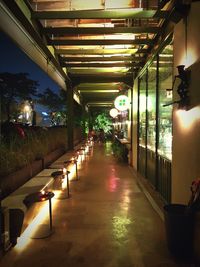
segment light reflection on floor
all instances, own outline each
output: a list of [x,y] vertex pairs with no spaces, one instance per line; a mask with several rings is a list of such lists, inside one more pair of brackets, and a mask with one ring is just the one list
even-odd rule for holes
[[131,220],[129,219],[124,216],[115,216],[112,218],[113,232],[114,238],[119,241],[126,238],[127,236],[128,238],[128,231],[127,227],[130,223],[131,225]]
[[[31,236],[35,234],[39,227],[47,221],[47,225],[49,221],[49,201],[45,201],[44,205],[42,207],[35,217],[22,234],[17,240],[17,243],[13,249],[18,253],[20,253],[30,245],[32,241]],[[62,182],[61,189],[62,190],[55,190],[54,193],[55,195],[53,199],[52,197],[52,217],[53,215],[55,210],[59,204],[59,201],[56,199],[59,199],[59,195],[63,194],[64,193],[62,192],[67,190],[67,178],[66,175]],[[70,172],[68,177],[69,179],[69,184],[72,180],[77,179],[76,174],[76,165],[74,164],[70,164],[70,166],[66,169]],[[81,155],[79,155],[77,162],[77,168],[79,169],[86,158],[87,153],[85,153]],[[45,188],[42,189],[45,190]]]

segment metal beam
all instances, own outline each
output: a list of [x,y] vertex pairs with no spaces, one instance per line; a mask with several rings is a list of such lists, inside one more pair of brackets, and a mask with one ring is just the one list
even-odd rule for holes
[[94,75],[90,74],[73,74],[69,73],[69,76],[73,83],[75,87],[76,86],[82,83],[103,83],[122,82],[130,86],[132,86],[133,82],[133,76],[132,74],[128,75],[118,74],[109,73],[97,74]]
[[60,35],[65,34],[71,35],[82,34],[94,34],[96,35],[101,34],[105,34],[124,33],[156,33],[158,32],[160,28],[158,27],[144,27],[140,26],[142,27],[47,27],[42,29],[43,33],[50,34]]
[[116,89],[78,89],[82,95],[82,93],[87,93],[91,94],[96,93],[117,93],[120,91]]
[[105,103],[103,102],[88,102],[87,105],[91,107],[105,107],[110,106],[108,107],[113,106],[113,102],[111,101],[110,101]]
[[105,10],[87,10],[65,11],[35,11],[32,13],[32,17],[38,19],[46,19],[44,20],[51,19],[141,19],[160,18],[164,18],[168,15],[167,11],[145,10],[135,8],[133,9],[126,9]]
[[[56,54],[60,54],[67,55],[65,54],[72,55],[93,55],[91,54],[98,55],[104,55],[121,54],[134,54],[136,49],[135,48],[131,49],[95,49],[83,49],[79,48],[81,49],[57,49],[55,50]],[[137,52],[137,54],[147,53],[147,49],[138,49]]]
[[126,45],[138,45],[145,44],[149,45],[152,44],[152,40],[148,39],[136,39],[132,40],[122,39],[100,39],[75,39],[77,40],[69,39],[64,40],[62,39],[53,39],[49,40],[48,41],[48,45],[74,45],[78,46],[89,45]]
[[139,57],[133,56],[116,56],[106,57],[102,57],[98,56],[100,57],[61,57],[61,61],[64,62],[88,62],[95,61],[99,62],[114,61],[141,61],[145,60],[143,58],[138,56]]
[[136,67],[138,68],[143,66],[143,64],[137,63],[128,63],[125,62],[121,63],[73,63],[75,64],[71,63],[61,63],[61,66],[64,67],[76,68],[77,67],[92,67],[103,68],[110,67],[108,68],[113,67]]
[[[107,91],[105,92],[112,90],[119,91],[119,87],[120,89],[122,85],[122,83],[89,83],[83,84],[83,83],[78,86],[77,85],[77,90],[81,92],[86,91],[93,92],[95,90],[100,91],[98,90],[103,91]],[[126,86],[122,86],[125,88],[126,88]]]

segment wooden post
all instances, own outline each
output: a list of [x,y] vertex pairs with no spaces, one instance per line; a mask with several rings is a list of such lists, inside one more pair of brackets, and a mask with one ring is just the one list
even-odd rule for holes
[[73,88],[71,83],[67,81],[66,80],[67,94],[67,124],[68,142],[68,148],[69,150],[73,150],[74,148],[74,113],[73,92]]

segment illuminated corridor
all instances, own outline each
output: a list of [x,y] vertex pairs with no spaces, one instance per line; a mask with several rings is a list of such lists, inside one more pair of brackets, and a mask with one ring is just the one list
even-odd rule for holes
[[32,267],[59,267],[63,266],[74,267],[140,267],[145,266],[150,267],[181,266],[174,263],[167,249],[164,230],[164,224],[158,215],[154,210],[137,184],[131,169],[126,164],[118,163],[111,154],[110,143],[105,144],[95,144],[93,154],[88,159],[84,161],[79,171],[80,181],[72,181],[70,184],[70,191],[71,197],[68,199],[56,200],[53,211],[53,223],[55,230],[52,236],[44,239],[31,239],[31,242],[22,250],[18,250],[16,246],[8,252],[2,259],[0,267],[23,267],[27,266]]

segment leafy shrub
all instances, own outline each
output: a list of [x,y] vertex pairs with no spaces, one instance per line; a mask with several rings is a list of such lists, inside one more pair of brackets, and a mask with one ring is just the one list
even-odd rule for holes
[[35,160],[40,159],[50,152],[62,146],[65,150],[67,147],[67,128],[63,127],[53,127],[49,128],[33,127],[26,127],[23,129],[25,133],[25,138],[19,138],[21,137],[13,132],[9,139],[2,138],[0,145],[0,176],[9,174],[29,164]]
[[128,162],[128,151],[125,145],[122,145],[118,140],[114,140],[111,146],[112,148],[113,153],[114,155],[119,161],[124,162]]

